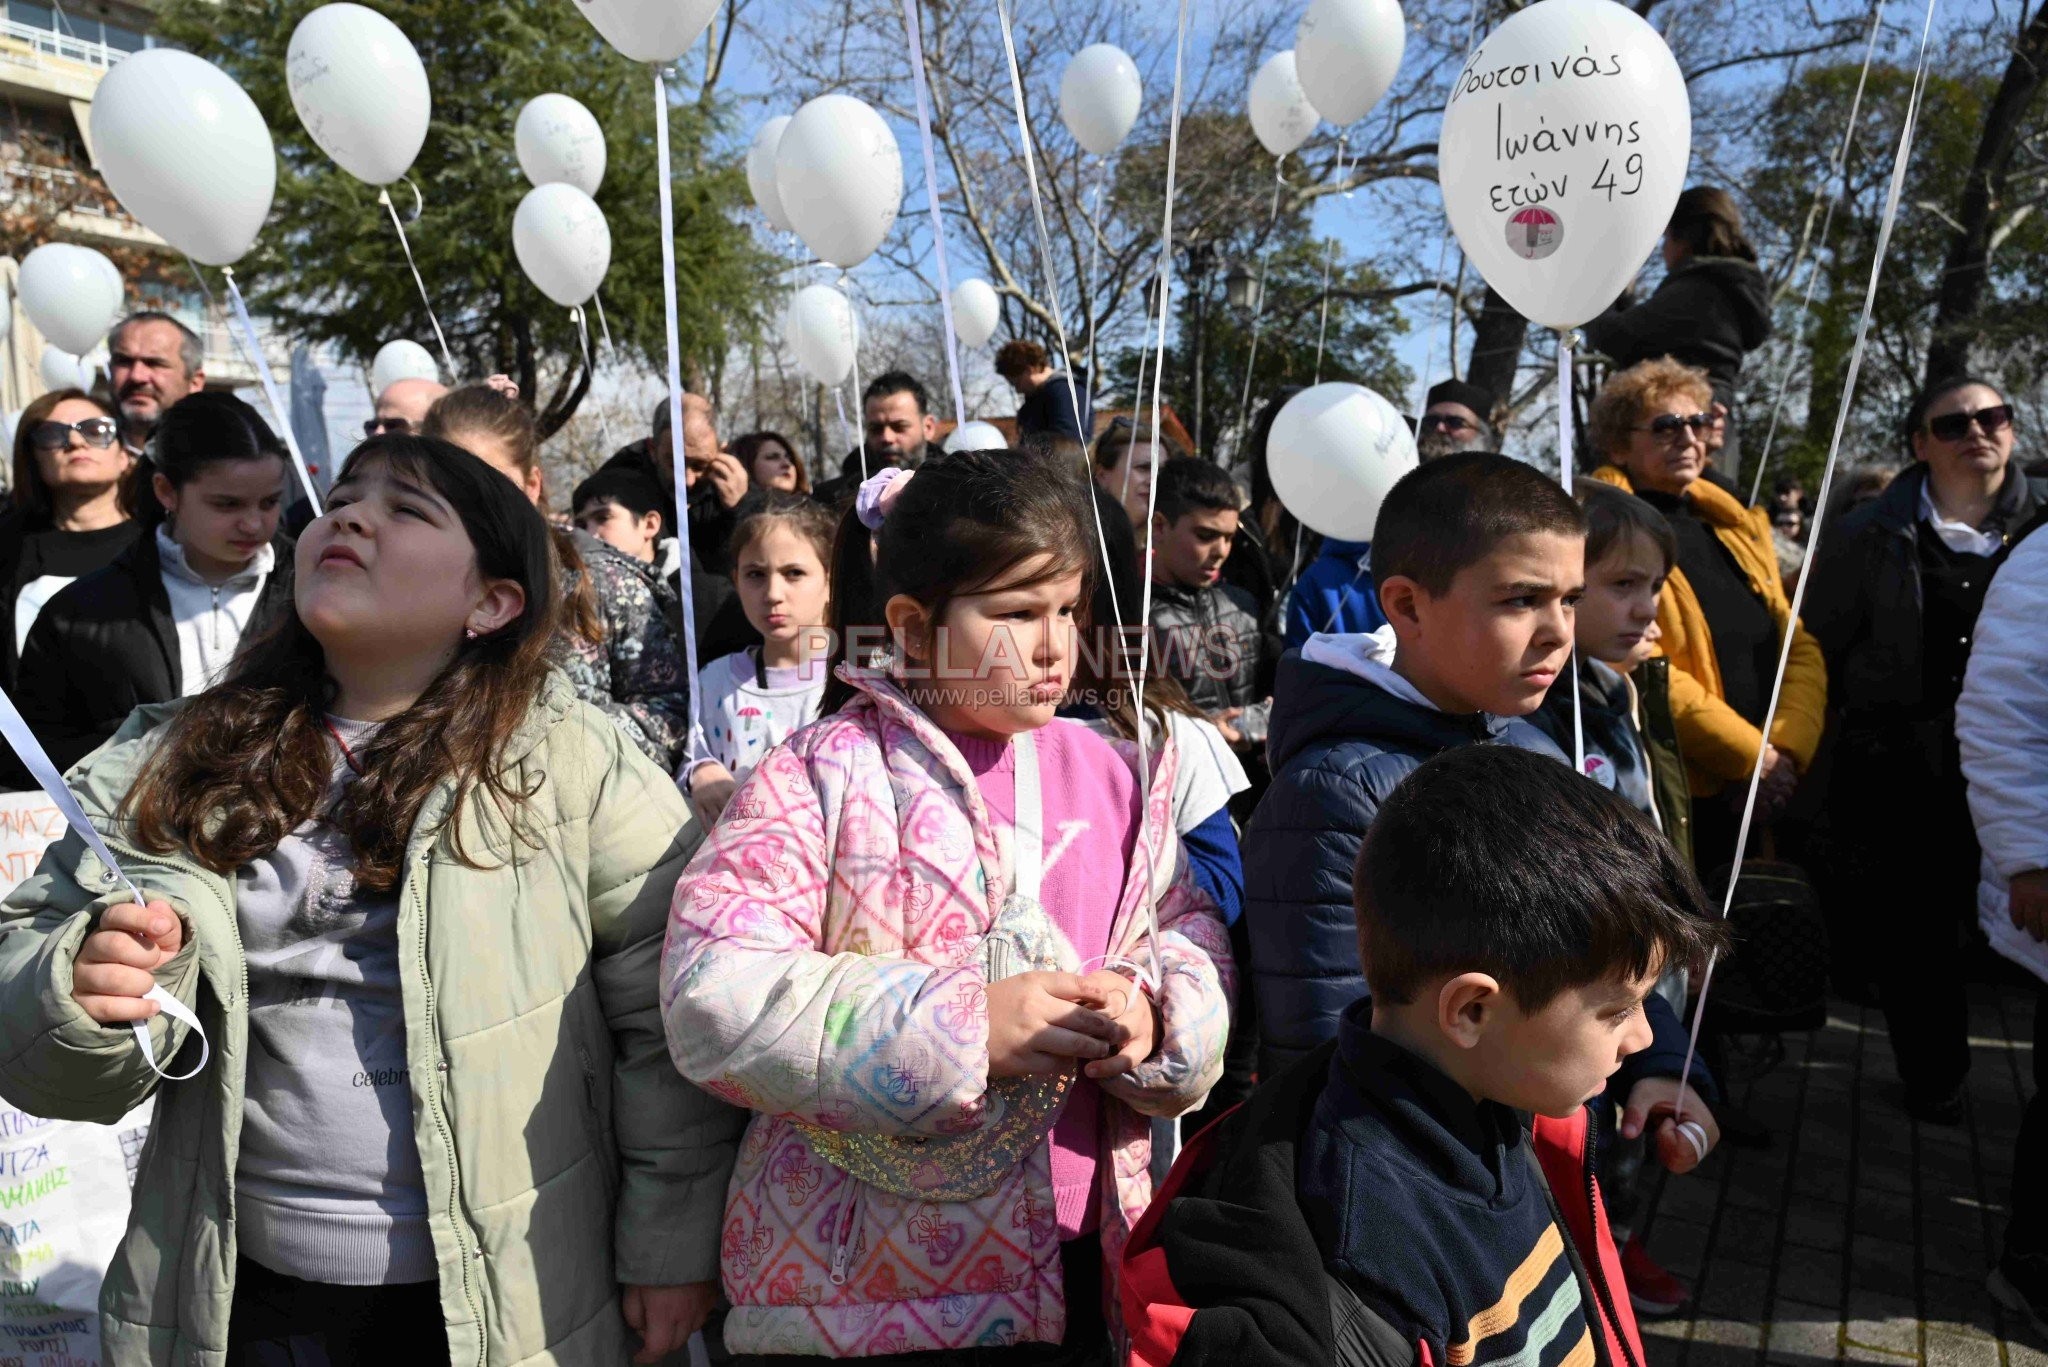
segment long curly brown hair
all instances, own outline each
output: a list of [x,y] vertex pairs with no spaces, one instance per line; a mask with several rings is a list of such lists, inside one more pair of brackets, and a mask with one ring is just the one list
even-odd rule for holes
[[[456,817],[477,791],[487,793],[515,832],[531,791],[517,790],[503,774],[502,751],[535,702],[548,672],[559,604],[551,538],[541,515],[512,483],[476,457],[442,440],[386,434],[362,443],[349,457],[339,477],[344,481],[366,462],[382,462],[392,475],[434,490],[452,507],[475,549],[480,577],[515,581],[525,593],[525,607],[513,623],[467,642],[412,706],[384,724],[357,758],[361,772],[326,814],[354,849],[356,883],[368,892],[389,893],[398,888],[410,839],[448,830],[457,860],[478,867],[462,847]],[[142,848],[162,853],[185,850],[201,865],[222,875],[267,853],[318,812],[331,789],[333,759],[325,719],[336,692],[321,645],[294,611],[242,649],[222,682],[193,698],[172,722],[121,805]],[[414,832],[422,808],[437,787],[452,780],[456,797],[431,832]]]

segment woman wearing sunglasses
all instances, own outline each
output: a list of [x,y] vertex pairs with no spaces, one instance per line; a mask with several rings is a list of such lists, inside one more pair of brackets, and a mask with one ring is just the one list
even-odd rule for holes
[[109,406],[77,389],[47,392],[27,405],[15,428],[11,504],[0,520],[0,683],[11,690],[15,686],[21,649],[40,608],[73,580],[105,567],[136,541],[139,531],[123,488],[134,462],[119,443],[115,414]]
[[2030,480],[2013,460],[2014,412],[1998,388],[1964,375],[1927,387],[1906,415],[1905,438],[1911,462],[1880,497],[1823,531],[1806,616],[1825,650],[1834,684],[1831,701],[1840,738],[1826,811],[1843,905],[1856,908],[1860,943],[1874,951],[1866,968],[1878,981],[1908,1110],[1924,1122],[1959,1124],[1969,1057],[1962,949],[1965,923],[1973,916],[1980,860],[1955,739],[1955,710],[1987,586],[2018,532],[2048,499],[2048,480]]
[[[1678,539],[1678,562],[1658,600],[1663,654],[1670,659],[1671,703],[1693,795],[1695,860],[1705,876],[1731,861],[1748,781],[1762,751],[1765,766],[1758,816],[1767,823],[1783,810],[1819,746],[1827,697],[1827,676],[1819,645],[1791,616],[1766,509],[1748,508],[1733,494],[1706,478],[1706,434],[1713,421],[1714,393],[1703,372],[1666,358],[1642,363],[1613,376],[1594,401],[1590,417],[1590,440],[1608,462],[1591,477],[1635,493],[1665,514]],[[1786,632],[1793,638],[1784,687],[1768,737],[1762,729]]]

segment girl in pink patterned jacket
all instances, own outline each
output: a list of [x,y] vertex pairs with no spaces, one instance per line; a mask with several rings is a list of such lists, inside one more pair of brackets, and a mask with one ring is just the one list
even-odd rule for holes
[[1150,1119],[1193,1110],[1220,1073],[1233,973],[1226,934],[1212,902],[1190,881],[1170,816],[1173,758],[1164,752],[1141,783],[1136,756],[1053,714],[1071,682],[1093,558],[1084,489],[1065,472],[1015,453],[954,454],[868,485],[840,536],[832,587],[839,667],[821,719],[769,753],[743,785],[677,887],[662,974],[669,1050],[688,1078],[756,1114],[731,1182],[723,1234],[726,1346],[743,1365],[822,1357],[929,1362],[1109,1363],[1110,1270],[1149,1197]]

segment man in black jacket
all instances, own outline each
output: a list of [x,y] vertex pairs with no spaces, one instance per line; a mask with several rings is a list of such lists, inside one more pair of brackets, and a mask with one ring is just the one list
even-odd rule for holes
[[1871,957],[1909,1112],[1926,1122],[1959,1124],[1970,1061],[1962,949],[1973,908],[1980,860],[1955,738],[1955,709],[1985,593],[2014,536],[2048,499],[2048,480],[2028,478],[2011,459],[2015,426],[2011,408],[1996,389],[1965,376],[1929,388],[1909,414],[1906,438],[1916,461],[1880,496],[1823,533],[1803,618],[1827,656],[1834,765],[1825,806],[1835,924]]
[[1176,679],[1237,750],[1255,757],[1264,745],[1271,702],[1258,692],[1265,639],[1250,595],[1222,579],[1222,570],[1238,531],[1240,495],[1236,485],[1219,467],[1198,458],[1168,461],[1158,476],[1151,540],[1154,583],[1151,619],[1159,668]]

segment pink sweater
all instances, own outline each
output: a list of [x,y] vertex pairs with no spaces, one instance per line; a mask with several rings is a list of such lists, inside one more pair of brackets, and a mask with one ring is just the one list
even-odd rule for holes
[[[1139,814],[1136,775],[1106,742],[1080,723],[1057,719],[1036,733],[1041,779],[1045,860],[1040,900],[1085,967],[1106,953],[1118,897],[1133,848]],[[1063,1241],[1094,1230],[1099,1222],[1100,1092],[1096,1083],[1078,1076],[1053,1130],[1051,1159],[1057,1229]],[[993,821],[1013,832],[1016,813],[1013,745],[947,732],[974,775]]]

